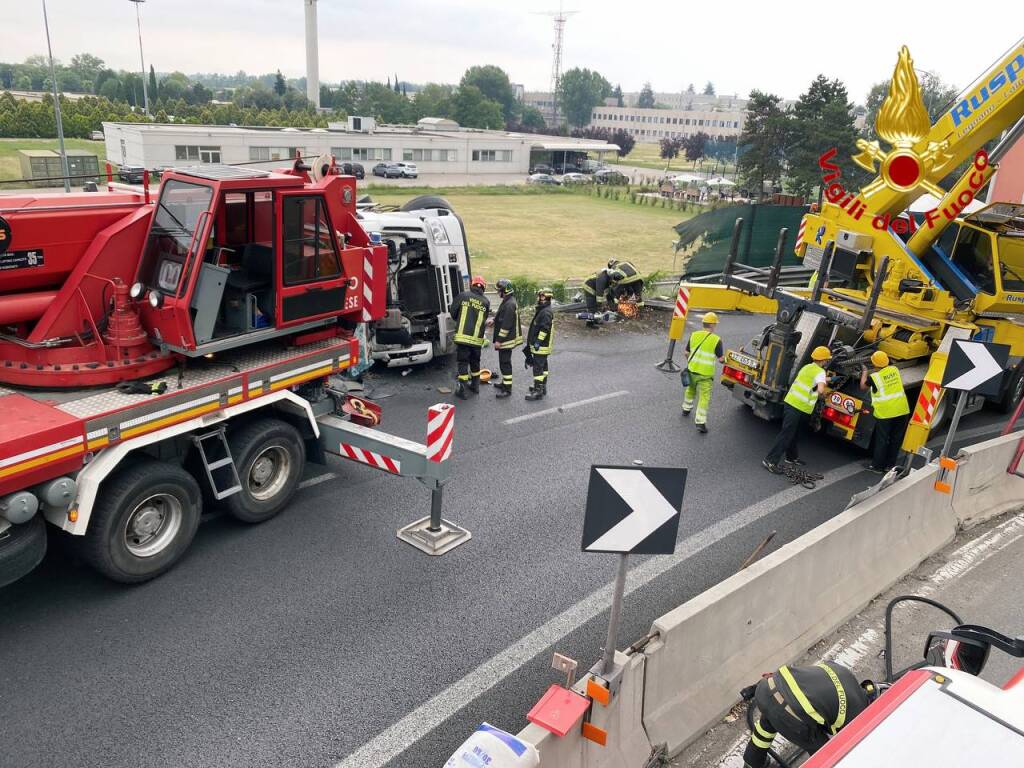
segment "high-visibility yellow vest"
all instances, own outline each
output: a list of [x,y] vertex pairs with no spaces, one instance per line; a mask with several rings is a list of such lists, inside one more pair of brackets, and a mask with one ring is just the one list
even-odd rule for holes
[[815,378],[822,372],[821,367],[814,363],[807,363],[798,373],[785,398],[785,402],[805,414],[811,414],[817,402],[818,397],[814,382]]
[[813,290],[818,279],[818,272],[819,271],[815,270],[810,277],[807,286],[808,289]]
[[687,368],[690,372],[698,375],[713,376],[715,372],[715,365],[717,358],[715,354],[720,338],[712,332],[704,330],[698,330],[691,335],[689,343],[690,355]]
[[909,414],[909,406],[898,368],[891,365],[869,375],[875,390],[872,394],[872,405],[876,419],[889,419]]

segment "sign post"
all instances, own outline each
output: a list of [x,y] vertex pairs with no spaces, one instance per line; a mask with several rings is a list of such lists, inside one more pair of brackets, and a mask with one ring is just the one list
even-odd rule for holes
[[945,493],[951,493],[951,486],[948,480],[948,473],[956,468],[956,461],[950,457],[953,441],[969,396],[998,397],[1001,392],[1002,380],[1008,361],[1010,349],[1009,345],[960,340],[953,340],[949,356],[943,375],[942,388],[958,393],[954,413],[942,449],[939,461],[940,467],[939,475],[934,484],[935,489]]
[[675,372],[680,370],[680,366],[673,361],[674,352],[677,341],[681,339],[684,332],[690,297],[689,289],[680,281],[669,331],[669,343],[665,359],[654,366],[658,369],[667,372]]
[[614,670],[614,656],[616,648],[630,554],[674,554],[687,471],[683,468],[650,468],[638,466],[591,466],[581,549],[585,552],[612,553],[620,555],[613,594],[607,637],[600,672],[607,678]]

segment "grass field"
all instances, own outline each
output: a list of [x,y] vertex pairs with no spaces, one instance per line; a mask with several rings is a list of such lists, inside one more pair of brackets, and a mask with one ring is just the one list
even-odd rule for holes
[[[616,164],[655,169],[661,171],[666,169],[666,160],[660,157],[660,144],[638,143],[627,157],[617,160],[609,160],[609,164]],[[675,171],[682,171],[705,172],[715,168],[715,159],[705,160],[699,165],[695,162],[688,162],[681,156],[672,160],[668,170]],[[732,176],[735,169],[732,163],[727,163],[718,162],[718,173]]]
[[450,201],[465,223],[474,273],[481,273],[491,282],[502,276],[523,276],[550,281],[585,277],[604,266],[611,257],[631,260],[644,275],[657,271],[670,272],[674,269],[672,244],[676,237],[672,227],[692,214],[684,212],[591,197],[577,193],[561,192],[534,194],[496,188],[453,188],[449,190],[369,190],[372,197],[379,203],[400,204],[411,197],[426,192],[441,194]]
[[[49,149],[57,151],[58,144],[56,139],[0,139],[0,181],[18,179],[22,178],[22,174],[17,153],[20,149],[30,150]],[[101,172],[106,159],[104,142],[79,139],[67,139],[65,143],[66,149],[87,150],[97,155]],[[55,182],[53,186],[60,186],[60,182]]]

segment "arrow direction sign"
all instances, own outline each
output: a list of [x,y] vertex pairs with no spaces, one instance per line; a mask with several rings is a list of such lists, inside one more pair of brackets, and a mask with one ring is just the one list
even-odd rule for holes
[[943,387],[989,397],[999,397],[1002,381],[1002,377],[1008,362],[1010,347],[1006,345],[982,342],[954,340],[951,347],[942,382]]
[[652,468],[632,466],[591,466],[582,543],[582,551],[627,554],[670,554],[674,553],[687,470],[680,468]]

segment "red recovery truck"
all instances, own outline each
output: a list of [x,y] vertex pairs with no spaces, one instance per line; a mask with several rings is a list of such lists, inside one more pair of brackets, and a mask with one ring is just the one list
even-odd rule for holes
[[36,567],[46,551],[45,520],[69,534],[86,562],[117,582],[140,582],[162,573],[181,557],[195,535],[204,503],[221,501],[231,515],[250,524],[267,520],[285,507],[297,489],[305,462],[334,454],[395,474],[415,476],[436,491],[446,478],[452,421],[432,409],[434,431],[448,442],[433,449],[369,428],[379,423],[379,407],[346,394],[334,378],[365,355],[352,332],[357,322],[381,318],[386,306],[387,250],[365,231],[357,218],[355,178],[339,175],[333,163],[313,170],[299,162],[277,173],[210,164],[167,172],[155,202],[144,192],[0,197],[0,587]]

